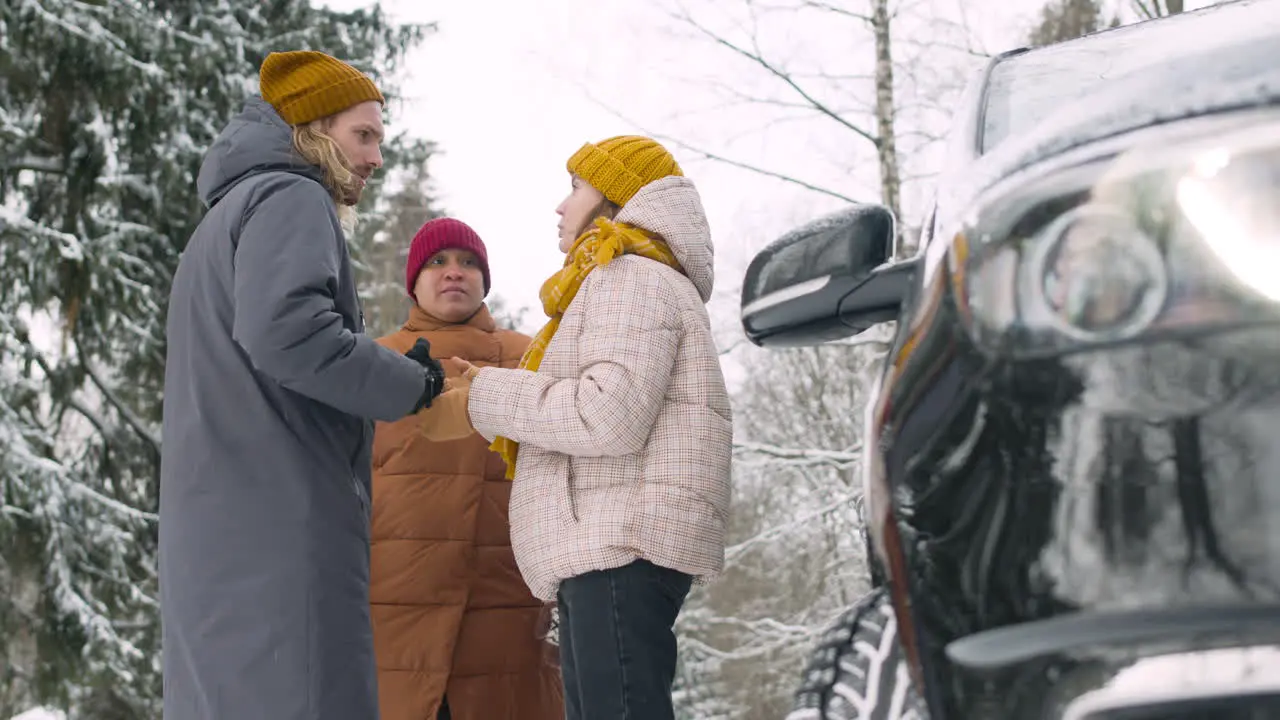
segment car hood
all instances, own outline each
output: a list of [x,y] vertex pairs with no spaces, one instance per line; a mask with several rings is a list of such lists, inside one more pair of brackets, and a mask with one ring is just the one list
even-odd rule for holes
[[1280,40],[1273,36],[1249,40],[1193,55],[1172,55],[1168,61],[1111,81],[1083,96],[1046,120],[1033,131],[1011,139],[980,160],[971,187],[976,193],[1023,169],[1081,147],[1141,129],[1217,113],[1280,105]]

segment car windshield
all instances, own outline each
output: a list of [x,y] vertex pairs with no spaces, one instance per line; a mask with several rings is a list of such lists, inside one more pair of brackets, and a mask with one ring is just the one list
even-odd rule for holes
[[1107,82],[1166,61],[1172,53],[1196,53],[1257,38],[1280,35],[1280,0],[1237,0],[1163,20],[1132,25],[1010,57],[995,66],[988,83],[980,152],[985,154],[1012,137],[1027,133],[1055,112]]

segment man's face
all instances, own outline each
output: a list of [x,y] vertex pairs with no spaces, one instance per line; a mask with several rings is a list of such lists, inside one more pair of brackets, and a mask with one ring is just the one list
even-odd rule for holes
[[383,160],[380,148],[385,132],[381,117],[382,105],[376,101],[366,101],[333,116],[325,132],[334,140],[342,152],[349,167],[357,177],[358,182],[345,199],[347,205],[357,205],[365,184],[375,169],[382,166]]
[[434,317],[448,323],[461,323],[466,321],[478,311],[484,299],[483,273],[478,257],[470,251],[458,249],[445,249],[432,256],[423,267],[414,285],[414,299],[420,308]]

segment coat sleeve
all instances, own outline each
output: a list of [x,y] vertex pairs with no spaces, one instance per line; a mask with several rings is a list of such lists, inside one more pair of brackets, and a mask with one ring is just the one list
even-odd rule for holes
[[370,336],[348,331],[334,301],[339,284],[341,232],[323,187],[311,180],[292,177],[267,184],[253,203],[242,226],[234,257],[234,307],[233,335],[257,370],[289,389],[347,413],[376,420],[396,420],[411,412],[425,388],[425,373],[420,364],[375,342]]
[[647,268],[644,260],[603,276],[598,270],[584,287],[583,328],[578,340],[578,377],[561,379],[528,370],[483,368],[470,386],[469,414],[475,428],[489,439],[497,435],[557,452],[583,457],[620,456],[639,452],[644,446],[664,401],[682,334],[677,315],[679,304],[658,267]]

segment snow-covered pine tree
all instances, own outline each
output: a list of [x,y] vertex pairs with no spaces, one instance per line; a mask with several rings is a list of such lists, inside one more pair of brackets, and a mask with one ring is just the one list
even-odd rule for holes
[[155,568],[157,487],[166,300],[177,258],[202,213],[193,183],[203,151],[256,84],[256,69],[268,51],[307,48],[329,51],[386,80],[429,27],[395,25],[378,9],[343,14],[313,7],[304,0],[108,0],[25,0],[0,4],[0,718],[39,702],[67,708],[72,719],[127,720],[159,717],[160,657]]
[[1108,24],[1101,0],[1051,0],[1041,8],[1039,20],[1028,34],[1028,44],[1033,48],[1073,39],[1103,29],[1109,25],[1113,27],[1120,25],[1119,17],[1113,17]]

